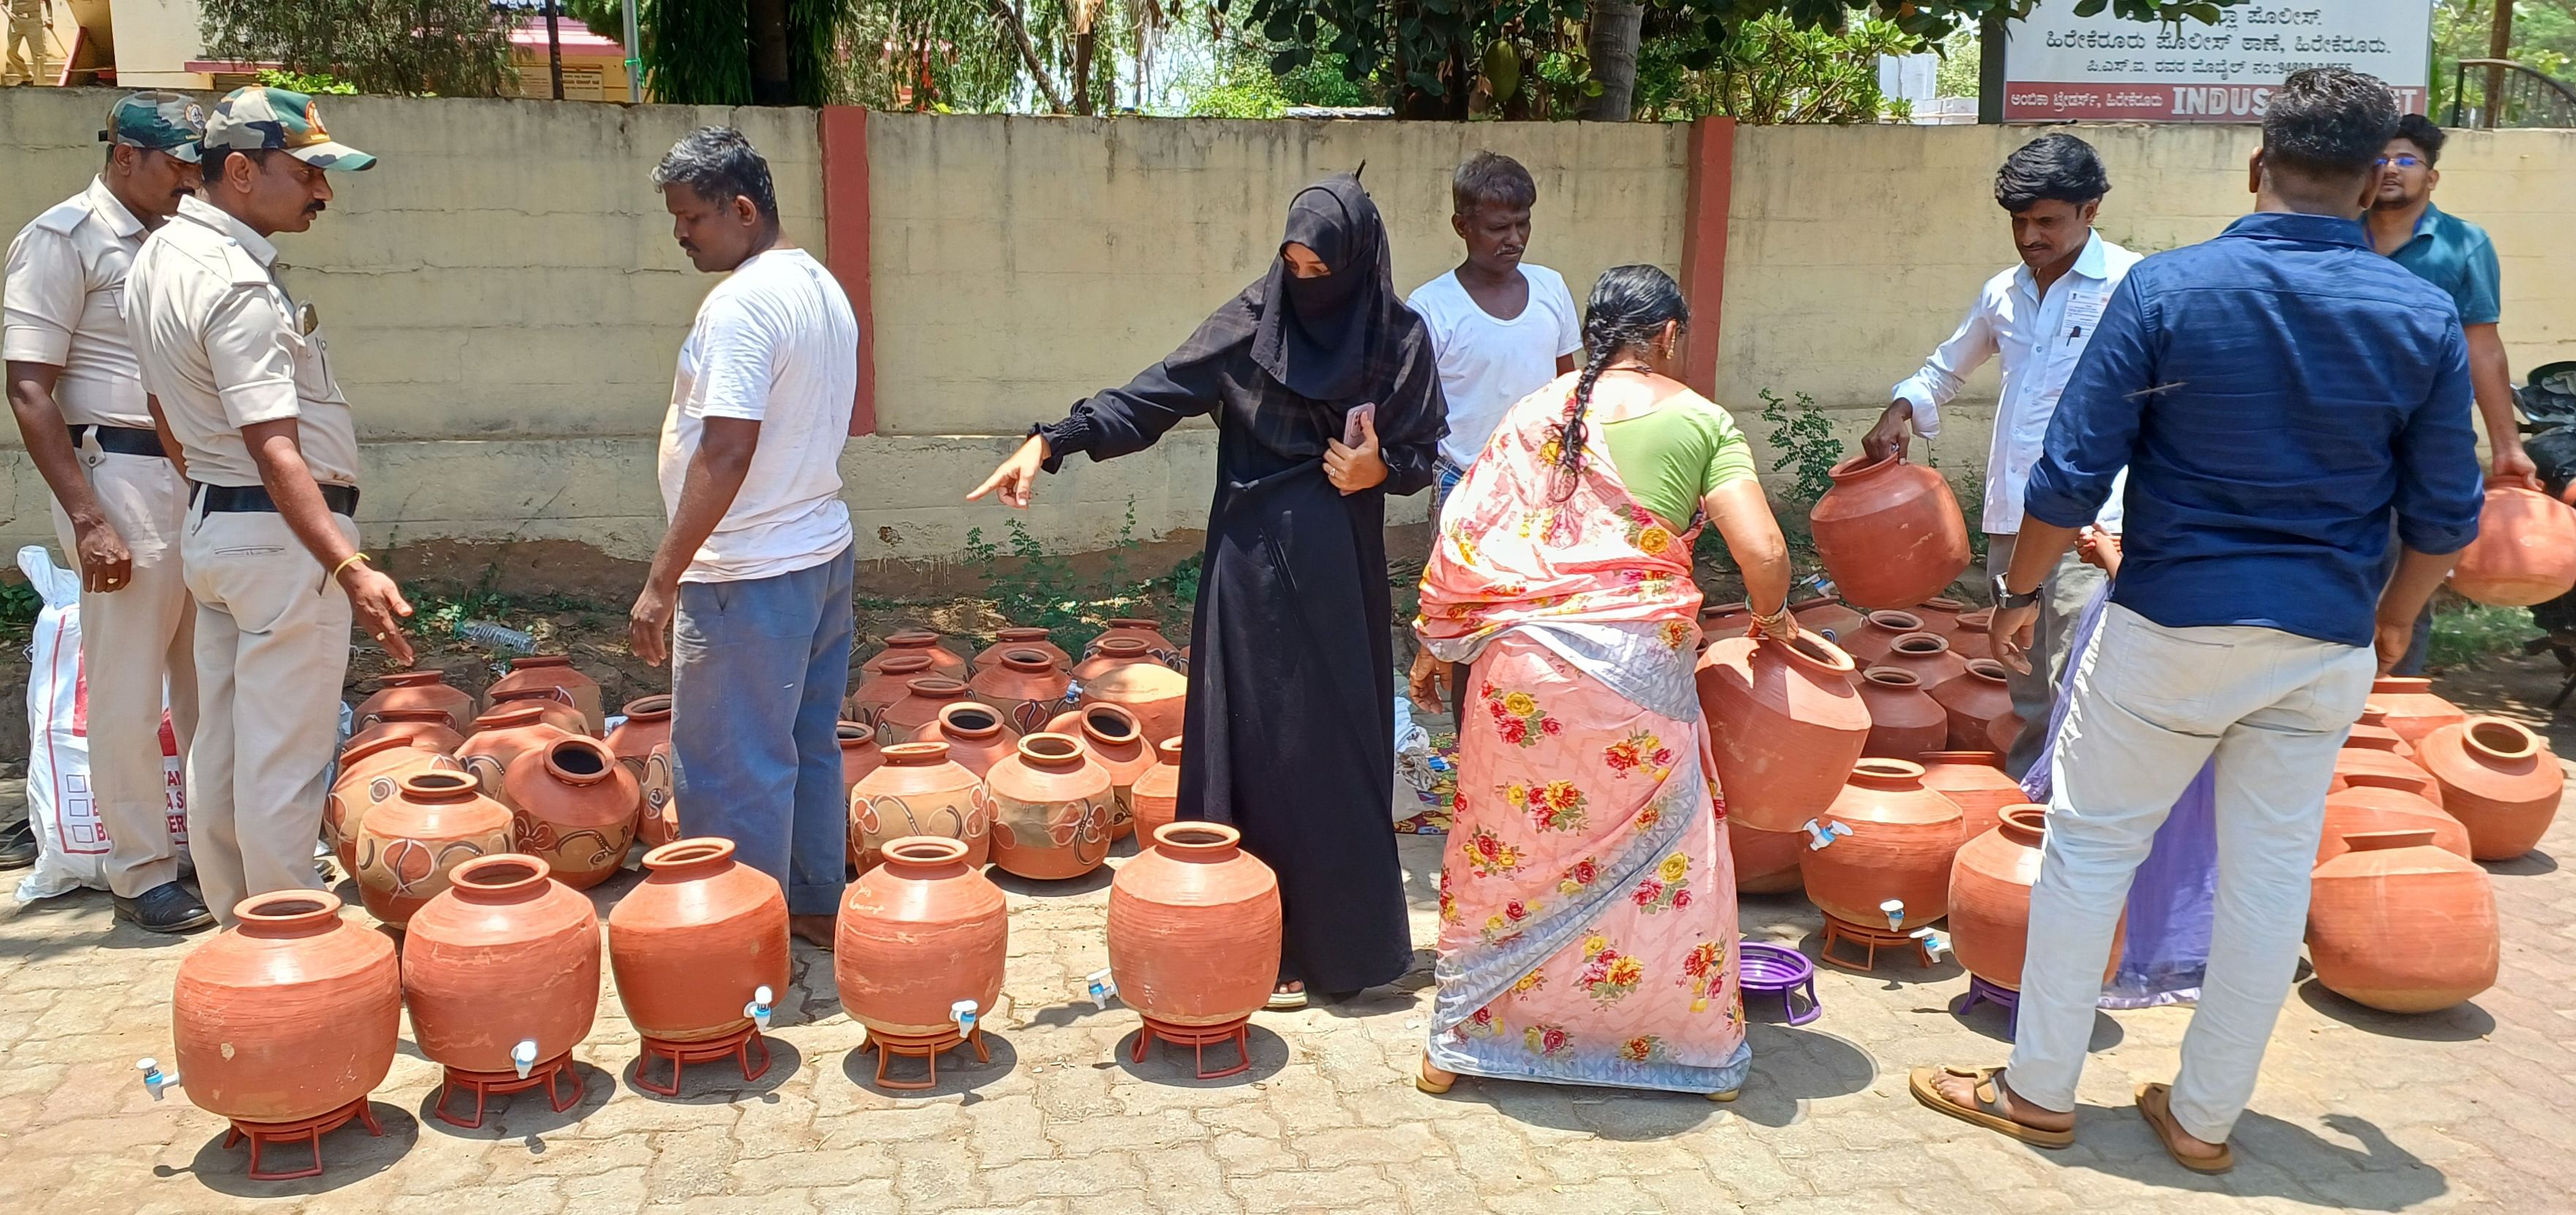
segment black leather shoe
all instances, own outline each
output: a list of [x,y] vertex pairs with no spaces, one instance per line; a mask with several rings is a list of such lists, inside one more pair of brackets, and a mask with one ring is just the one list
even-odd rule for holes
[[206,905],[176,881],[163,884],[133,898],[117,897],[113,899],[115,917],[152,932],[182,934],[212,926],[216,922]]
[[22,868],[32,865],[38,857],[38,847],[31,819],[23,819],[0,830],[0,871]]

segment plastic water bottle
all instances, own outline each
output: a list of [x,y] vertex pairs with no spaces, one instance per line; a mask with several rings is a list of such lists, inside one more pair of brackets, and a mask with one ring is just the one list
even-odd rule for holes
[[535,652],[535,638],[529,633],[486,620],[474,620],[461,623],[455,628],[455,635],[464,640],[510,655],[526,655]]

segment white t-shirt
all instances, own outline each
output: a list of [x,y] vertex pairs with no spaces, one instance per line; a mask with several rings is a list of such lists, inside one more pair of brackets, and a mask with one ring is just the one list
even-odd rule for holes
[[1582,352],[1581,316],[1563,278],[1552,269],[1525,262],[1519,267],[1528,285],[1528,301],[1518,316],[1503,320],[1484,311],[1459,282],[1454,269],[1422,285],[1409,297],[1408,304],[1427,324],[1446,400],[1449,432],[1439,445],[1442,456],[1463,468],[1479,454],[1510,407],[1557,377],[1556,359]]
[[659,450],[659,478],[667,514],[676,512],[688,466],[699,448],[708,416],[759,421],[759,442],[742,486],[723,519],[681,577],[686,582],[741,581],[776,576],[822,564],[852,544],[852,531],[838,468],[857,391],[858,326],[846,295],[826,269],[801,249],[767,250],[742,264],[704,299],[682,350]]

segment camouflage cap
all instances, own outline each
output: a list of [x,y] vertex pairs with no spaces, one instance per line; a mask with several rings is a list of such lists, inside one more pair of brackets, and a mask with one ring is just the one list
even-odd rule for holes
[[203,147],[208,151],[280,149],[309,164],[325,169],[358,171],[373,167],[377,157],[332,140],[311,97],[281,88],[252,86],[236,89],[219,100],[206,125]]
[[199,144],[206,127],[204,107],[182,94],[166,91],[145,91],[123,97],[111,106],[107,127],[99,132],[100,142],[160,151],[184,162],[197,163],[201,155]]

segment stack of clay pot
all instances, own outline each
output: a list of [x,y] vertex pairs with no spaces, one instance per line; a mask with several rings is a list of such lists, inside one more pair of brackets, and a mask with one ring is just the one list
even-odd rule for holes
[[602,742],[589,738],[561,738],[521,754],[506,767],[502,801],[513,813],[514,851],[546,860],[555,879],[576,890],[587,889],[618,871],[636,835],[642,795],[635,779]]
[[1832,803],[1867,744],[1871,721],[1856,688],[1853,662],[1843,650],[1813,634],[1804,632],[1792,642],[1734,636],[1713,641],[1699,658],[1696,675],[1698,693],[1714,744],[1713,754],[1740,891],[1758,892],[1796,889],[1805,839],[1800,826]]
[[2344,851],[2316,866],[2307,937],[2311,962],[2320,985],[2361,1004],[2391,1012],[2422,1013],[2449,1007],[2486,990],[2497,978],[2500,956],[2497,915],[2488,875],[2474,863],[2435,846],[2432,830],[2398,830],[2349,834]]
[[382,922],[399,929],[427,901],[448,887],[450,872],[468,860],[513,851],[511,811],[482,793],[473,775],[455,771],[423,771],[398,778],[394,796],[367,809],[356,830],[354,875],[367,910]]
[[[1851,769],[1848,783],[1815,820],[1830,842],[1803,851],[1800,863],[1808,896],[1828,917],[1874,930],[1910,930],[1928,925],[1947,914],[1952,861],[1961,846],[1961,811],[1948,797],[1924,787],[1924,767],[1903,761],[1863,759]],[[1892,900],[1902,906],[1894,924],[1883,906]]]
[[1995,657],[1990,633],[1994,610],[1991,606],[1961,613],[1957,621],[1957,632],[1952,636],[1953,650],[1965,659],[1973,660]]
[[2374,682],[2368,701],[2380,715],[2379,723],[2397,734],[2411,747],[2441,726],[2464,721],[2465,713],[2431,691],[2431,680],[2426,678],[2382,677]]
[[727,1038],[752,1030],[755,1019],[744,1010],[763,986],[777,996],[789,991],[789,918],[784,895],[775,879],[734,859],[734,843],[720,838],[689,838],[648,851],[642,862],[647,876],[620,899],[610,913],[607,930],[609,959],[619,998],[633,1027],[652,1045],[685,1045]]
[[1967,678],[1967,663],[1951,652],[1948,639],[1928,631],[1917,631],[1896,637],[1887,655],[1873,661],[1873,666],[1906,671],[1915,675],[1922,690],[1936,701],[1946,703],[1951,685]]
[[[1275,875],[1265,864],[1240,850],[1240,836],[1231,826],[1185,821],[1158,827],[1145,851],[1116,870],[1106,919],[1109,965],[1119,1000],[1143,1014],[1148,1034],[1187,1044],[1202,1044],[1231,1035],[1242,1048],[1241,1028],[1251,1014],[1265,1006],[1278,977],[1284,919]],[[1210,1072],[1202,1061],[1199,1074],[1209,1078],[1229,1072]],[[1142,1058],[1147,1042],[1140,1036],[1135,1057]]]
[[994,764],[981,786],[991,814],[991,860],[998,867],[1022,877],[1044,880],[1078,878],[1102,866],[1111,844],[1112,776],[1073,736],[1043,732],[1020,739],[1015,754]]
[[[1977,835],[1959,849],[1951,870],[1947,907],[1949,942],[1963,969],[1995,986],[2019,991],[2029,929],[2031,892],[2040,871],[2046,807],[2023,804],[2004,809],[1992,828]],[[2106,983],[2116,971],[2124,946],[2125,918],[2114,936],[2104,974]]]
[[2473,859],[2500,862],[2520,857],[2534,849],[2554,819],[2564,785],[2560,765],[2537,734],[2519,724],[2497,717],[2479,716],[2442,726],[2421,737],[2415,744],[2416,759],[2440,787],[2440,807],[2466,826]]
[[605,733],[605,716],[599,684],[573,667],[567,655],[535,655],[512,660],[510,671],[495,681],[486,691],[485,708],[487,714],[505,702],[523,699],[551,702],[569,709],[579,715],[580,725],[559,722],[566,730],[596,738]]
[[636,849],[647,850],[678,838],[670,743],[672,698],[667,693],[631,700],[623,709],[625,720],[604,739],[611,754],[637,785]]
[[980,777],[953,760],[946,742],[903,742],[882,749],[882,764],[861,776],[851,788],[848,840],[851,867],[862,874],[876,866],[888,842],[903,837],[935,836],[956,839],[965,847],[964,863],[979,867],[987,860],[991,825]]
[[1937,471],[1905,463],[1899,454],[1873,461],[1864,455],[1845,460],[1830,471],[1834,483],[1810,511],[1811,532],[1820,558],[1843,600],[1864,608],[1898,608],[1921,603],[1943,592],[1966,568],[1971,557],[1965,523],[1953,493]]
[[2521,484],[2492,484],[2486,491],[2475,538],[2461,551],[2449,577],[2453,589],[2476,602],[2502,606],[2530,606],[2561,597],[2576,587],[2576,514],[2568,505],[2541,492],[2536,478],[2524,478]]

